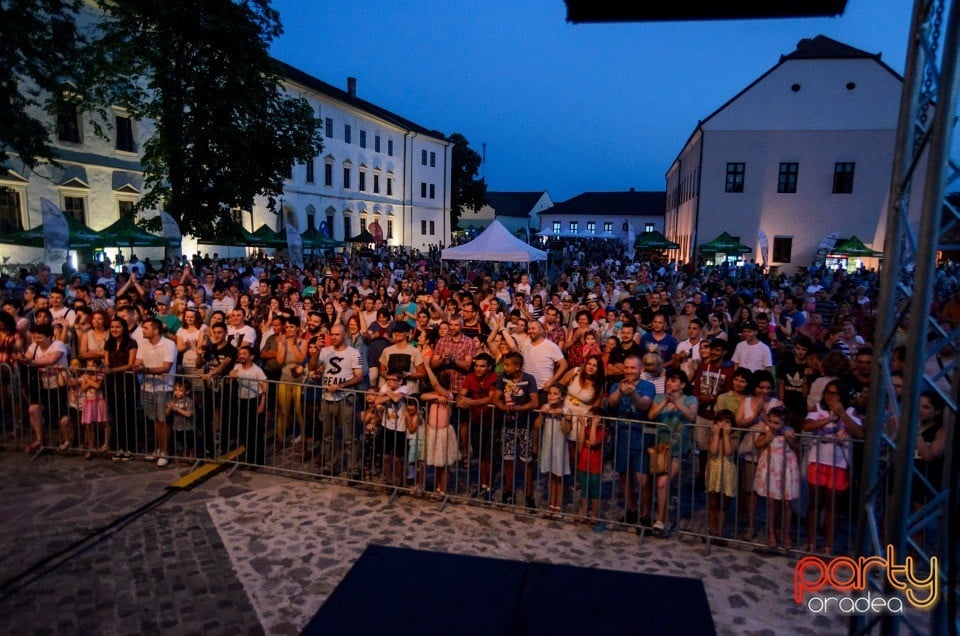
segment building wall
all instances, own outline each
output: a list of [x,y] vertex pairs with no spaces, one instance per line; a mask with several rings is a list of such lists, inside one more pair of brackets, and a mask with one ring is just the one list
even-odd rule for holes
[[[664,215],[591,215],[561,214],[545,211],[540,213],[540,235],[549,237],[556,234],[553,223],[560,222],[560,235],[569,235],[571,231],[570,222],[578,223],[577,237],[588,238],[605,234],[605,223],[610,223],[614,235],[621,240],[627,240],[630,229],[624,230],[625,223],[633,227],[633,231],[637,236],[644,231],[649,223],[655,231],[663,232],[664,226]],[[587,230],[591,222],[595,224],[593,234]]]
[[[388,243],[425,249],[429,244],[449,244],[450,173],[450,144],[440,136],[421,135],[289,80],[284,85],[288,93],[306,98],[322,121],[331,120],[331,136],[325,136],[322,154],[313,161],[313,180],[307,179],[307,164],[295,165],[276,207],[294,211],[301,230],[309,228],[308,215],[312,215],[314,227],[332,220],[334,238],[357,235],[363,223],[379,222]],[[81,118],[79,143],[56,141],[55,118],[39,113],[49,124],[64,167],[42,166],[34,173],[25,169],[16,159],[9,164],[14,174],[0,177],[0,184],[14,190],[20,203],[19,222],[24,230],[40,224],[40,198],[46,198],[64,209],[65,197],[78,197],[84,201],[84,222],[99,231],[119,218],[120,201],[137,203],[144,193],[140,151],[155,129],[151,121],[133,121],[134,152],[117,150],[113,116],[125,114],[116,108],[109,111],[111,121],[100,122],[107,135],[105,139],[94,134],[92,125]],[[249,210],[237,211],[237,217],[247,229],[254,230],[264,223],[277,230],[281,225],[277,214],[269,210],[267,199],[258,198]],[[199,245],[188,235],[182,245],[184,253],[203,252],[238,256],[251,250],[242,246]],[[44,253],[39,249],[4,246],[2,251],[12,264],[39,261]],[[95,21],[95,8],[84,4],[81,28],[88,28]],[[135,248],[138,257],[163,258],[164,249]],[[325,185],[325,165],[331,164],[332,186]],[[344,187],[344,168],[350,168],[350,187]],[[350,126],[350,143],[345,140],[345,126]],[[427,184],[426,196],[421,196],[420,183]],[[117,250],[108,246],[105,251],[112,257]],[[426,166],[421,161],[422,151],[427,151]],[[427,232],[423,234],[421,221],[427,221]],[[374,192],[374,181],[379,181],[379,192]],[[393,191],[388,195],[388,179]],[[366,182],[360,187],[360,174]]]
[[[832,232],[844,238],[855,235],[875,250],[882,250],[901,84],[898,78],[876,62],[869,59],[835,60],[792,60],[776,68],[704,122],[690,138],[666,174],[667,192],[666,236],[682,245],[677,256],[682,262],[696,258],[696,246],[710,241],[726,230],[754,250],[745,257],[762,261],[757,232],[762,229],[769,241],[768,263],[787,271],[811,264],[821,241]],[[855,163],[853,193],[833,194],[835,163]],[[780,163],[798,163],[796,193],[778,193]],[[727,163],[745,163],[743,193],[726,193]],[[790,263],[774,260],[774,241],[777,236],[792,239]],[[922,189],[918,184],[911,190],[911,222],[916,229]]]
[[[282,203],[297,215],[302,230],[309,229],[308,215],[314,215],[314,228],[332,221],[332,237],[340,241],[358,234],[363,227],[378,221],[387,244],[425,249],[432,244],[449,244],[450,172],[450,144],[444,139],[410,131],[372,116],[364,111],[297,84],[287,83],[287,90],[308,100],[323,123],[324,133],[322,154],[314,160],[314,177],[312,182],[307,180],[307,164],[294,166],[293,178],[286,180]],[[256,201],[253,211],[253,230],[263,222],[277,228],[277,216],[269,211],[266,199]],[[332,186],[326,184],[326,168],[331,165]],[[350,172],[349,188],[345,184],[345,170]],[[346,140],[346,126],[350,126],[350,141]]]

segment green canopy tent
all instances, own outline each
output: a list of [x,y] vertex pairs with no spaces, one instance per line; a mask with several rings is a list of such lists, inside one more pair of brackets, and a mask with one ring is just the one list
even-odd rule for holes
[[304,247],[316,249],[339,247],[343,247],[347,244],[342,241],[338,241],[329,237],[318,229],[312,227],[301,233],[301,237]]
[[350,243],[359,243],[363,244],[368,243],[374,243],[375,239],[373,235],[365,228],[357,235],[352,237],[347,238],[346,241]]
[[882,253],[867,247],[856,235],[851,237],[837,241],[829,253],[831,256],[854,257],[873,257],[878,256]]
[[661,250],[678,249],[680,245],[669,240],[658,231],[654,231],[644,232],[636,236],[634,245],[635,250]]
[[252,233],[244,228],[239,224],[235,222],[227,222],[217,226],[217,234],[197,239],[197,244],[245,247],[263,247],[261,240]]
[[117,221],[100,231],[100,235],[104,237],[105,245],[121,247],[178,247],[179,240],[150,233],[137,225],[135,219],[132,215],[126,214],[120,216]]
[[742,254],[753,252],[751,248],[741,243],[726,232],[724,232],[711,242],[699,246],[699,251],[707,253]]
[[258,246],[262,247],[283,248],[287,248],[287,241],[285,233],[278,232],[272,229],[267,224],[263,224],[251,234],[260,242]]
[[[107,238],[100,233],[90,228],[70,214],[65,214],[69,230],[70,249],[89,249],[112,245]],[[40,248],[44,248],[44,235],[43,224],[33,228],[0,237],[0,243],[11,244]]]

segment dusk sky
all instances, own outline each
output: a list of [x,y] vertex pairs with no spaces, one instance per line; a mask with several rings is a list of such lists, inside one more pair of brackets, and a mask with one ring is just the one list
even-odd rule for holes
[[882,62],[903,74],[912,5],[910,0],[850,0],[842,17],[813,19],[582,24],[567,23],[564,0],[490,0],[483,2],[454,0],[329,0],[323,1],[275,0],[285,32],[270,50],[275,57],[345,91],[347,76],[356,77],[358,96],[428,128],[464,135],[479,154],[486,142],[486,164],[480,169],[491,191],[548,191],[555,203],[587,191],[663,190],[665,173],[698,123],[795,49],[799,40],[823,35],[871,53],[882,53]]

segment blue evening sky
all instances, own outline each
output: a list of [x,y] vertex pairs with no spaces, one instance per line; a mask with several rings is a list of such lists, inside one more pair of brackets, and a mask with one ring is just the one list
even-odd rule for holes
[[586,191],[663,190],[666,171],[697,124],[793,50],[799,40],[821,34],[870,53],[882,53],[882,60],[899,74],[903,73],[912,7],[911,0],[850,0],[842,17],[775,20],[568,24],[564,0],[273,0],[285,30],[270,51],[277,58],[345,90],[347,76],[357,77],[358,96],[430,129],[463,134],[479,154],[486,142],[486,164],[480,169],[491,191],[547,191],[556,203]]

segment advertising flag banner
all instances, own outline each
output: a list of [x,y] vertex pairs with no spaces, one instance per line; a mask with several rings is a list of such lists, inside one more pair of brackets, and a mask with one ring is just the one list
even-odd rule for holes
[[763,230],[758,228],[758,240],[760,248],[760,253],[763,265],[769,265],[769,261],[768,256],[769,245],[767,236]]
[[44,245],[44,253],[45,262],[51,267],[51,271],[58,272],[66,262],[69,250],[70,232],[67,220],[63,212],[54,204],[45,198],[41,198],[41,209]]
[[287,247],[291,264],[301,269],[304,267],[303,260],[303,251],[302,238],[299,229],[299,225],[296,214],[291,210],[284,210],[285,229],[287,241]]

